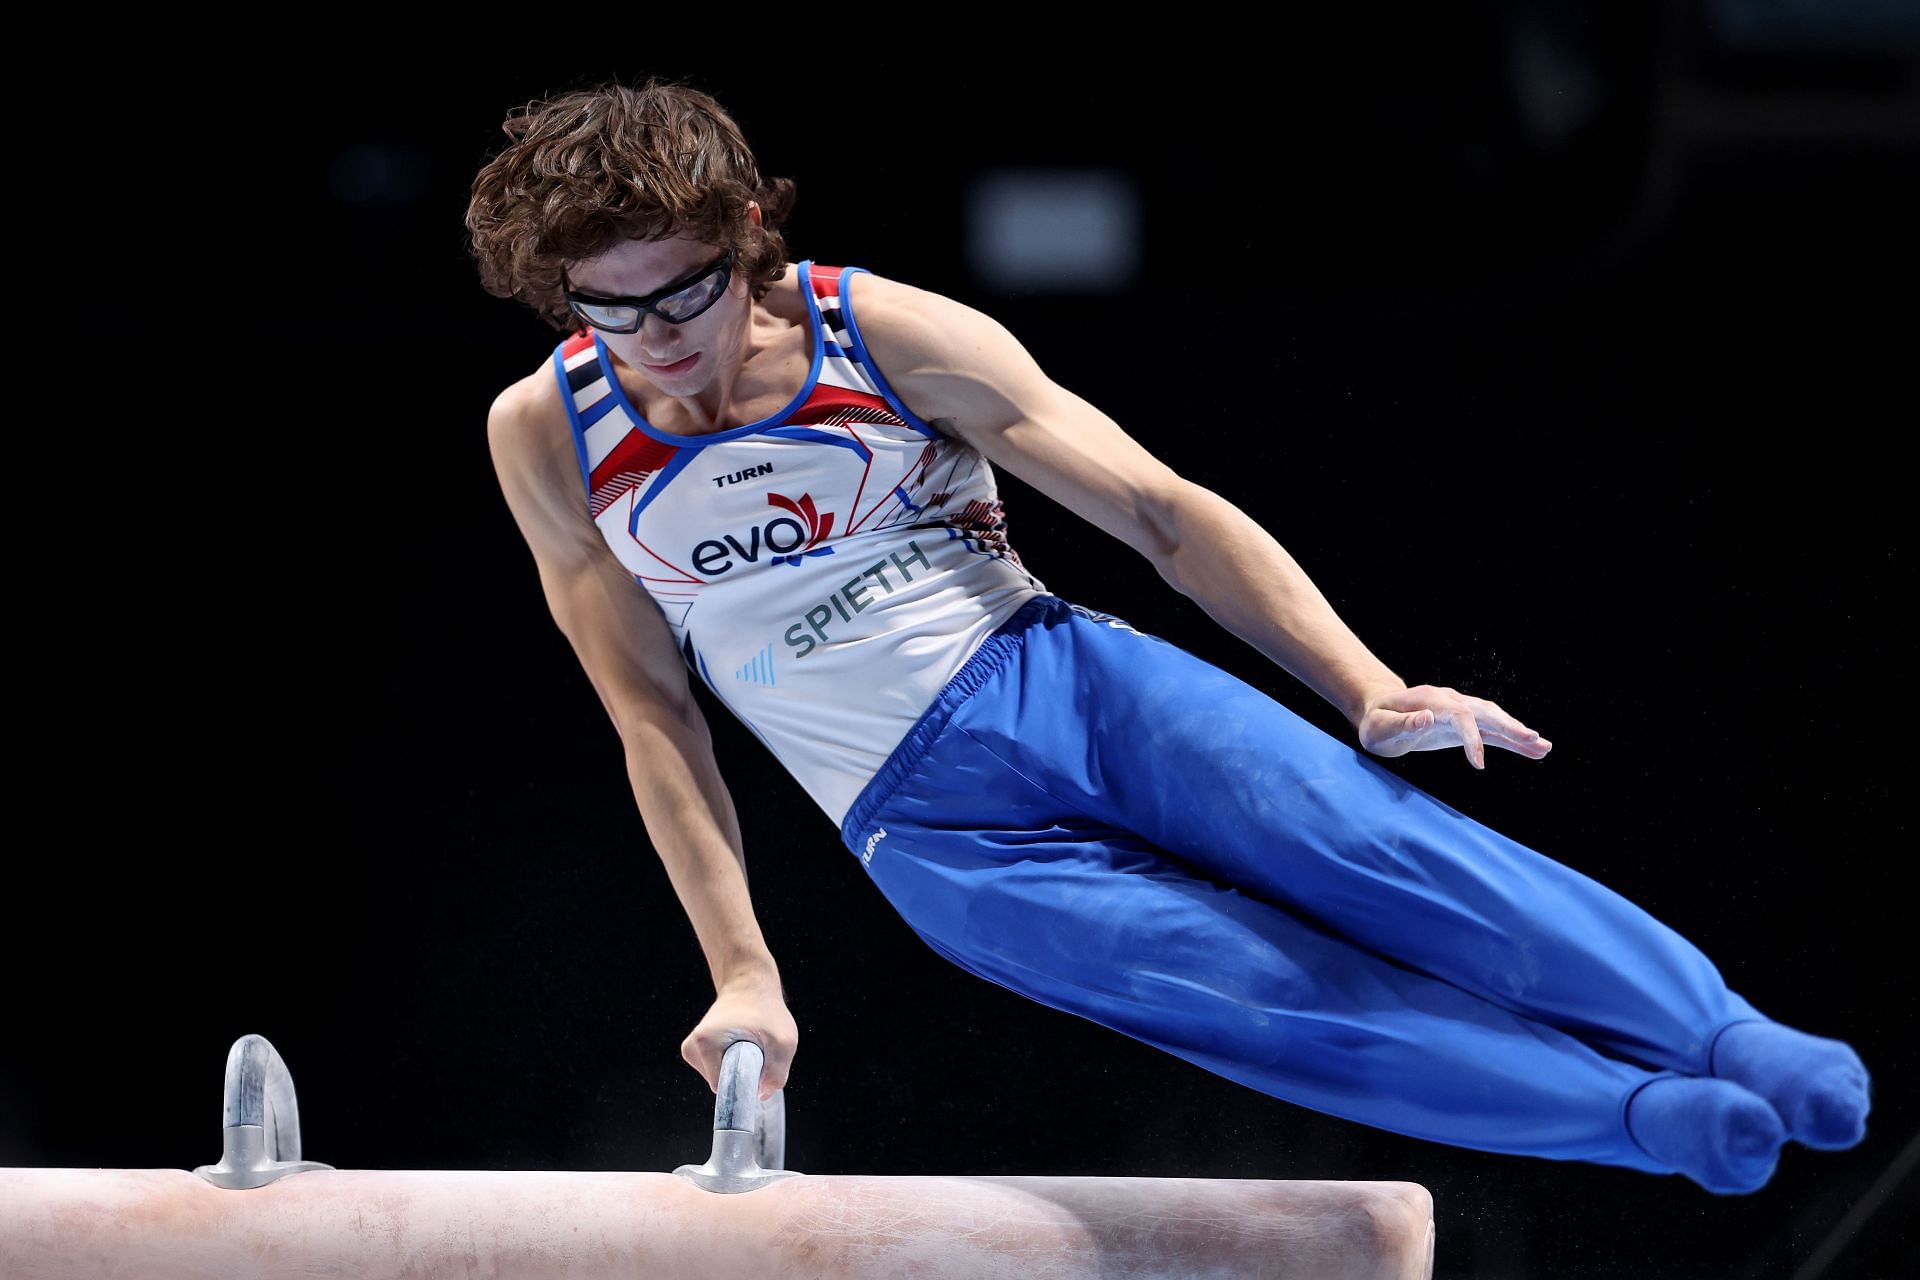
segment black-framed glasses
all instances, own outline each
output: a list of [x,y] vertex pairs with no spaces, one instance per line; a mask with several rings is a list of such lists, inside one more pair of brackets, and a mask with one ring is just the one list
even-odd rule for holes
[[710,308],[727,291],[736,250],[729,248],[719,259],[645,297],[600,296],[573,291],[562,269],[563,293],[571,310],[589,324],[606,332],[636,333],[648,311],[675,325],[691,320]]

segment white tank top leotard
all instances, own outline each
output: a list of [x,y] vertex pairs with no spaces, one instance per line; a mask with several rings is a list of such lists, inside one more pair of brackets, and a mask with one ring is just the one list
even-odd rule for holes
[[760,422],[697,437],[663,432],[644,420],[609,373],[613,359],[596,330],[574,335],[557,345],[552,362],[571,421],[590,514],[618,559],[661,608],[689,668],[761,742],[837,825],[861,790],[944,686],[992,631],[1031,598],[1047,591],[1011,547],[991,465],[975,449],[921,421],[898,399],[868,355],[844,292],[857,267],[836,268],[799,262],[814,354],[805,386],[788,406]]

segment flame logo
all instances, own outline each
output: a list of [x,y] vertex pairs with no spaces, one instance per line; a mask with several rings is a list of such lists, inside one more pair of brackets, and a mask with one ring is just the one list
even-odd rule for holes
[[810,493],[803,493],[797,502],[783,495],[769,492],[767,496],[769,504],[785,509],[803,521],[809,535],[806,543],[795,553],[775,558],[775,563],[785,562],[798,566],[803,555],[821,555],[833,553],[831,546],[813,550],[816,545],[829,537],[834,523],[835,513],[829,512],[822,518],[818,511]]

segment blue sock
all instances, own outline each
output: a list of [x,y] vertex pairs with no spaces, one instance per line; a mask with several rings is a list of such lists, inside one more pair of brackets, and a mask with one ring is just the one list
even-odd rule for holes
[[1763,1187],[1775,1170],[1787,1132],[1767,1101],[1728,1081],[1698,1077],[1676,1076],[1658,1079],[1642,1087],[1630,1100],[1626,1120],[1633,1137],[1647,1152],[1716,1194],[1746,1194]]
[[1735,1023],[1721,1032],[1712,1048],[1709,1068],[1713,1077],[1736,1083],[1765,1098],[1774,1107],[1792,1139],[1810,1147],[1832,1150],[1851,1148],[1864,1137],[1871,1079],[1856,1051],[1842,1041],[1809,1035],[1772,1020]]

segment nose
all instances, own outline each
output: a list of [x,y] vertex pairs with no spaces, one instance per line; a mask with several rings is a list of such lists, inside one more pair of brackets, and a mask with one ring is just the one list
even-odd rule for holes
[[[642,317],[642,323],[636,334],[644,358],[653,363],[668,363],[681,357],[671,352],[680,345],[679,336],[675,331],[678,327],[670,324],[655,314],[649,313]],[[664,358],[656,359],[652,352],[667,352]]]

